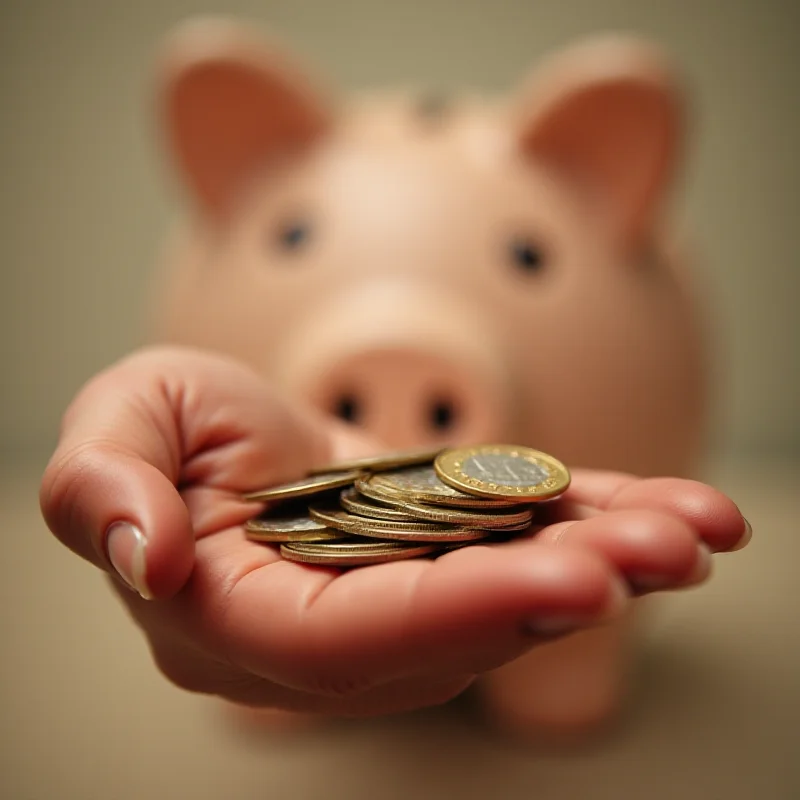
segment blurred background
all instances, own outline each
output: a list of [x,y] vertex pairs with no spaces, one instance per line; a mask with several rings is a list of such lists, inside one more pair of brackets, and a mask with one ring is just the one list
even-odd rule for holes
[[[785,798],[800,797],[800,776],[790,748],[800,720],[798,595],[790,569],[798,547],[800,452],[800,274],[796,262],[800,193],[800,104],[798,100],[800,5],[793,0],[583,0],[533,1],[220,0],[212,5],[189,0],[1,0],[0,5],[0,201],[2,409],[0,416],[0,500],[6,547],[2,561],[3,636],[0,796],[12,798],[311,797],[512,797]],[[702,590],[675,597],[656,614],[642,666],[642,697],[623,729],[595,749],[567,756],[526,752],[493,739],[460,710],[440,711],[341,729],[297,743],[254,742],[216,723],[213,703],[176,692],[158,677],[139,638],[93,572],[49,538],[39,520],[35,489],[66,404],[85,380],[141,342],[144,302],[163,237],[180,204],[176,187],[163,162],[152,115],[151,70],[154,48],[173,25],[189,15],[211,12],[235,15],[267,25],[345,90],[406,83],[501,92],[513,86],[542,55],[586,33],[617,29],[647,35],[663,45],[682,66],[694,93],[695,126],[678,214],[699,245],[704,280],[710,285],[719,369],[710,477],[738,501],[757,531],[752,549],[720,565],[718,578]]]

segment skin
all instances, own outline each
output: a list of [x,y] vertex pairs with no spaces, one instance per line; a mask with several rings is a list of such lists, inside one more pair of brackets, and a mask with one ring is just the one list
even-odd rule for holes
[[[543,644],[579,631],[598,630],[627,613],[636,595],[697,585],[709,577],[711,554],[739,549],[749,541],[749,527],[733,501],[704,483],[671,478],[643,479],[620,473],[578,469],[564,499],[549,509],[546,524],[512,544],[471,546],[431,560],[413,560],[346,571],[283,562],[275,548],[246,541],[241,525],[262,506],[240,500],[240,494],[298,478],[312,466],[380,451],[380,445],[280,394],[252,369],[227,358],[186,348],[160,347],[137,351],[89,381],[65,413],[58,446],[41,480],[41,509],[51,531],[66,547],[109,574],[112,586],[143,633],[159,668],[176,686],[250,706],[346,716],[376,715],[436,705],[461,693],[483,673],[502,667]],[[146,539],[143,596],[127,587],[109,559],[105,532],[118,520],[135,524]],[[125,574],[133,572],[130,549],[115,557]]]

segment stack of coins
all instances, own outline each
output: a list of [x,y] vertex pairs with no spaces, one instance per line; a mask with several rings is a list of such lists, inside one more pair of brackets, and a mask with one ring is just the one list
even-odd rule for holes
[[530,448],[505,445],[484,445],[464,448],[408,451],[330,465],[311,472],[305,479],[245,495],[246,500],[266,503],[265,512],[245,523],[246,536],[254,541],[279,545],[283,558],[302,563],[350,567],[439,554],[471,543],[504,540],[529,528],[533,520],[535,503],[557,499],[569,486],[570,476],[566,467],[550,455]]

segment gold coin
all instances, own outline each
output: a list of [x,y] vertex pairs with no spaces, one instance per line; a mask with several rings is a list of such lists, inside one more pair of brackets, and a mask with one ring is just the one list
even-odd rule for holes
[[422,556],[450,549],[433,544],[424,544],[408,545],[396,542],[378,542],[362,543],[345,542],[337,544],[329,544],[317,545],[301,543],[283,544],[280,549],[281,555],[288,560],[310,564],[329,566],[358,566],[383,563]]
[[[491,531],[463,526],[447,526],[437,530],[419,531],[412,531],[396,528],[375,528],[371,526],[366,526],[359,530],[358,536],[385,541],[414,542],[442,543],[453,542],[477,542],[489,538]],[[509,528],[504,530],[516,530]]]
[[244,495],[244,499],[250,501],[281,501],[295,498],[315,495],[352,484],[362,473],[354,470],[347,472],[339,472],[315,475],[292,482],[250,493]]
[[288,515],[273,515],[253,518],[245,524],[245,529],[250,532],[257,533],[261,532],[268,533],[273,532],[278,533],[311,532],[324,530],[326,526],[311,518],[306,512]]
[[331,529],[305,515],[256,518],[248,521],[245,525],[246,537],[253,541],[274,543],[300,541],[311,542],[332,541],[341,540],[348,537],[344,532]]
[[441,481],[433,466],[422,466],[371,475],[365,475],[356,480],[355,487],[362,494],[378,501],[390,503],[395,506],[410,502],[456,507],[485,509],[491,507],[499,508],[520,503],[502,499],[480,498],[462,492]]
[[392,521],[357,517],[341,510],[311,508],[310,512],[314,518],[324,523],[328,526],[360,537],[375,538],[385,541],[444,542],[461,542],[476,541],[486,538],[490,532],[486,530],[437,523]]
[[518,502],[543,500],[556,497],[564,492],[570,484],[570,474],[565,465],[550,455],[530,448],[506,445],[486,445],[477,447],[461,448],[444,451],[435,459],[434,466],[435,472],[442,481],[457,490],[482,497],[512,499]]
[[313,543],[340,541],[346,540],[349,537],[344,532],[326,528],[318,531],[308,532],[294,532],[290,533],[272,532],[247,532],[246,537],[253,542],[275,543],[306,542]]
[[362,496],[353,487],[343,491],[340,496],[340,502],[343,508],[352,514],[372,519],[380,519],[402,521],[414,521],[418,519],[410,514],[391,506],[379,505]]
[[441,506],[435,506],[418,503],[406,503],[403,507],[404,511],[418,519],[476,528],[487,529],[518,530],[529,526],[534,515],[530,508],[526,508],[516,511],[496,511],[492,513],[481,513],[473,510],[463,509],[452,509]]
[[[352,514],[345,510],[333,507],[311,506],[308,514],[315,520],[328,527],[358,535],[367,535],[363,532],[369,530],[373,536],[376,532],[387,531],[411,534],[443,531],[450,527],[444,524],[415,521],[404,521],[366,518]],[[390,539],[397,538],[393,536],[386,536]]]
[[436,456],[443,450],[441,446],[437,448],[418,449],[390,452],[385,454],[324,465],[325,466],[309,471],[311,475],[341,471],[355,471],[378,472],[408,466],[432,463]]

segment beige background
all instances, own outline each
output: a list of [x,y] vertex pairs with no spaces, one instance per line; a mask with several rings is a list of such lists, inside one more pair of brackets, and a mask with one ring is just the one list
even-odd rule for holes
[[[771,0],[469,0],[218,2],[212,6],[191,0],[0,0],[0,206],[2,406],[0,417],[0,526],[5,542],[0,565],[0,798],[35,800],[270,798],[277,800],[394,798],[588,800],[792,800],[800,796],[797,732],[800,728],[800,593],[797,580],[800,465],[800,284],[797,265],[800,186],[798,81],[800,2]],[[570,757],[520,749],[496,739],[459,707],[341,728],[306,739],[277,743],[244,736],[219,723],[215,703],[174,690],[155,670],[141,639],[93,570],[54,541],[40,520],[35,491],[64,406],[86,378],[136,344],[147,282],[177,197],[160,159],[148,108],[151,49],[171,24],[189,13],[210,10],[242,14],[271,24],[339,83],[350,88],[402,81],[503,90],[541,54],[587,31],[621,27],[654,36],[680,60],[694,85],[699,124],[682,209],[706,251],[705,271],[714,288],[720,364],[717,455],[708,479],[738,501],[757,533],[745,552],[718,559],[714,581],[659,605],[643,644],[634,705],[612,737]]]

